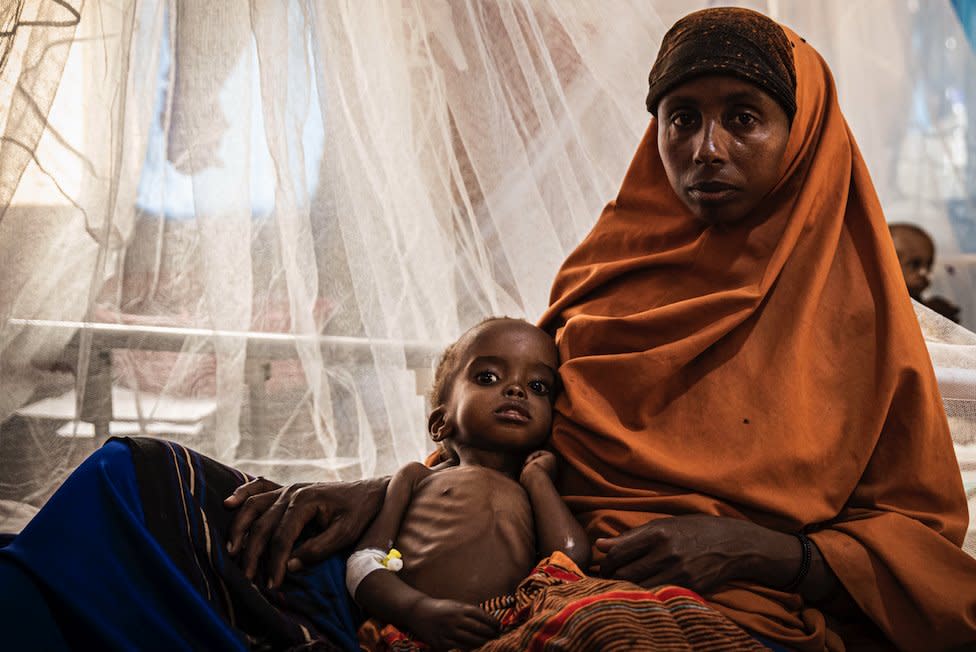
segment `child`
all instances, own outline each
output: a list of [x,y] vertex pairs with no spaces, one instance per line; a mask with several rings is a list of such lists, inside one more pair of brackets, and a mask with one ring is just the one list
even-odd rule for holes
[[[498,636],[501,624],[478,604],[511,593],[541,557],[559,550],[585,569],[591,550],[585,533],[552,485],[557,463],[552,453],[537,450],[548,439],[557,384],[558,353],[550,335],[523,320],[491,318],[469,330],[445,352],[436,371],[428,427],[431,438],[457,458],[457,465],[432,469],[417,463],[407,465],[392,477],[383,507],[348,561],[347,581],[351,595],[370,615],[403,629],[435,648],[472,648]],[[402,569],[396,574],[383,567],[393,547],[402,554]]]
[[913,299],[955,322],[959,323],[959,307],[950,301],[940,296],[922,297],[923,292],[929,287],[935,252],[934,244],[930,236],[920,227],[906,223],[889,224],[889,230],[894,243],[904,279],[910,295]]

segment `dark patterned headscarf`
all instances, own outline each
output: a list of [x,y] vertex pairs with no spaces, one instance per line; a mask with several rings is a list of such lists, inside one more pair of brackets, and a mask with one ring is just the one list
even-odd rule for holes
[[656,115],[658,102],[669,91],[692,78],[704,75],[719,74],[735,76],[758,86],[780,104],[791,122],[796,112],[796,76],[793,59],[792,44],[781,27],[769,18],[757,12],[743,8],[724,7],[703,10],[689,14],[675,23],[665,36],[649,77],[649,91],[646,103],[649,112]]

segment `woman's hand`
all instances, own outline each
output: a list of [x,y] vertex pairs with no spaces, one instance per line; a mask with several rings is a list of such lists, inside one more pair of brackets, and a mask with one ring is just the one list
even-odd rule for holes
[[796,571],[791,562],[799,566],[798,541],[790,535],[771,530],[745,520],[705,515],[687,515],[655,520],[613,538],[597,539],[595,546],[607,555],[600,564],[601,576],[631,581],[646,587],[663,584],[676,584],[704,594],[734,580],[749,580],[773,586],[785,585]]
[[[269,588],[280,586],[286,571],[298,571],[305,565],[319,561],[355,543],[382,505],[387,479],[342,483],[299,484],[283,487],[263,478],[257,478],[240,486],[223,502],[227,508],[237,509],[229,532],[228,552],[236,557],[247,578],[254,580],[260,559],[267,549],[266,570]],[[313,522],[321,532],[295,547],[295,543],[306,526]]]
[[500,623],[480,607],[451,600],[427,598],[419,601],[411,611],[409,629],[418,638],[435,650],[471,649],[476,648],[497,637],[500,632]]

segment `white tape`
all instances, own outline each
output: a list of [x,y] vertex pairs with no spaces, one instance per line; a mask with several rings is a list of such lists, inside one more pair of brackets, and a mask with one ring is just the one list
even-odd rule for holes
[[346,577],[346,585],[350,594],[354,599],[359,585],[368,575],[377,570],[387,570],[383,563],[388,554],[383,551],[374,547],[355,551],[347,560]]

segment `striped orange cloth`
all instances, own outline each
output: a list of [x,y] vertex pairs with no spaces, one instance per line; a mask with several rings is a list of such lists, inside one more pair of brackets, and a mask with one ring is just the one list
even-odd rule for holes
[[[722,614],[707,606],[703,598],[690,590],[675,586],[662,586],[646,589],[629,582],[588,577],[564,554],[556,553],[539,563],[512,595],[499,597],[481,605],[502,623],[502,635],[478,649],[487,652],[517,652],[537,650],[622,650],[649,649],[671,652],[698,650],[766,650],[763,646]],[[393,626],[369,620],[359,630],[360,648],[365,652],[405,652],[430,648]]]

